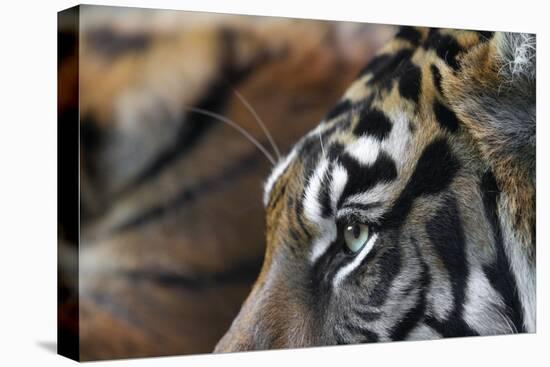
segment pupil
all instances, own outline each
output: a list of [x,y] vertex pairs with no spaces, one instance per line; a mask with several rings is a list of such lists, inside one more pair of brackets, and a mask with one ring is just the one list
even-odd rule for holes
[[352,227],[352,233],[354,238],[357,239],[359,238],[360,234],[360,229],[359,225],[355,225],[353,226]]

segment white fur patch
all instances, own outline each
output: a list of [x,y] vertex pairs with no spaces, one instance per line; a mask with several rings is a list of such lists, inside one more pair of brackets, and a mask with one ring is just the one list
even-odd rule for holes
[[[327,251],[329,246],[337,238],[337,229],[336,224],[333,218],[323,218],[320,214],[321,209],[318,200],[318,194],[322,177],[320,177],[320,182],[315,178],[315,187],[310,187],[310,197],[306,196],[304,206],[304,212],[306,212],[306,204],[309,208],[306,217],[311,220],[315,220],[321,229],[322,227],[321,236],[314,241],[311,252],[310,261],[313,263]],[[348,178],[347,172],[342,166],[337,164],[332,171],[331,194],[331,200],[332,210],[335,211],[337,203],[342,193]],[[320,169],[329,169],[324,167],[320,167]],[[316,186],[319,182],[319,187]]]
[[[312,263],[325,253],[330,245],[337,238],[337,230],[335,222],[333,218],[323,218],[321,205],[318,200],[322,182],[329,169],[330,165],[328,161],[324,159],[319,165],[311,179],[306,191],[304,199],[304,212],[307,219],[318,225],[321,230],[320,237],[315,240],[312,249],[310,259]],[[343,166],[336,164],[332,170],[331,191],[330,189],[332,211],[336,211],[336,205],[343,191],[349,175]]]
[[409,127],[409,121],[406,115],[402,111],[394,110],[388,115],[393,124],[390,135],[383,143],[383,148],[393,159],[398,167],[401,168],[405,162],[404,158],[409,148],[409,144],[411,135]]
[[501,334],[517,332],[510,319],[498,310],[503,308],[502,300],[499,294],[493,289],[483,271],[478,267],[473,267],[470,272],[467,280],[466,299],[463,313],[465,321],[468,325],[482,335]]
[[453,296],[451,283],[447,273],[439,271],[431,271],[432,280],[430,283],[430,289],[426,296],[429,308],[433,310],[433,314],[438,320],[443,321],[448,317],[453,308],[454,297]]
[[349,196],[345,199],[344,205],[356,203],[361,204],[369,204],[378,202],[381,203],[388,202],[391,196],[390,184],[386,183],[379,183],[367,191]]
[[331,243],[336,240],[337,236],[337,228],[335,222],[331,220],[324,220],[323,231],[320,236],[313,241],[312,249],[311,251],[310,260],[312,264],[316,262],[327,250]]
[[279,161],[272,171],[266,182],[264,186],[264,193],[263,200],[264,206],[268,206],[267,205],[269,199],[269,195],[272,189],[274,184],[277,180],[283,173],[289,165],[291,161],[295,158],[296,154],[296,148],[294,148],[284,159]]
[[413,341],[424,340],[432,340],[441,338],[442,336],[433,329],[425,324],[421,324],[413,329],[409,334],[406,339],[409,340]]
[[[521,243],[513,231],[512,221],[504,215],[501,219],[501,226],[503,230],[503,235],[505,245],[505,249],[510,263],[512,272],[515,276],[518,291],[523,308],[524,326],[527,332],[534,333],[536,330],[536,274],[534,264],[530,264],[527,255],[524,250],[524,244]],[[505,210],[502,209],[499,211],[504,214]]]
[[323,158],[310,179],[306,189],[303,201],[304,213],[307,219],[311,222],[317,225],[320,230],[319,236],[312,245],[310,259],[313,264],[328,248],[331,243],[336,239],[337,233],[336,225],[332,218],[323,218],[321,205],[318,199],[324,177],[328,173],[329,161]]
[[328,171],[329,161],[323,158],[318,165],[310,179],[305,190],[303,203],[304,209],[304,213],[307,219],[313,223],[320,224],[322,221],[322,209],[318,199],[319,192],[320,192],[323,180]]
[[348,145],[346,151],[355,159],[362,165],[369,165],[375,162],[377,158],[380,151],[380,144],[379,140],[373,137],[369,136],[363,136]]
[[332,172],[331,192],[331,196],[332,202],[331,200],[332,208],[333,212],[336,212],[336,206],[342,194],[348,179],[348,174],[345,168],[338,164],[336,164]]
[[510,82],[519,77],[525,77],[529,79],[534,79],[536,74],[536,37],[534,34],[520,33],[498,33],[496,37],[497,45],[497,49],[503,66],[499,73],[509,78],[506,82]]

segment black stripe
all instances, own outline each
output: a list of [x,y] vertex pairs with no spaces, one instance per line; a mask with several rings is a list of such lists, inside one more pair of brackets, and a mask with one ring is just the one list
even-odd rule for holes
[[[279,190],[275,192],[275,197],[272,191],[276,189],[276,181],[271,188],[271,192],[269,194],[270,198],[266,209],[268,211],[274,208],[276,205],[284,195],[286,192],[287,185],[286,184],[281,184]],[[284,171],[281,175],[281,177],[284,173]]]
[[230,268],[220,272],[206,273],[199,273],[191,275],[186,275],[152,269],[145,269],[123,272],[119,274],[129,279],[133,282],[153,282],[163,287],[178,288],[186,290],[199,290],[223,285],[234,284],[248,284],[255,280],[259,273],[263,261],[262,257],[243,261],[234,265]]
[[457,131],[460,123],[458,118],[454,112],[441,103],[436,99],[433,104],[433,108],[435,115],[437,121],[442,128],[452,133]]
[[58,64],[58,69],[64,63],[66,59],[73,55],[78,56],[76,52],[78,44],[78,39],[77,35],[78,33],[73,30],[67,30],[59,29],[58,34],[58,48],[57,52]]
[[426,302],[424,294],[424,291],[422,291],[416,304],[413,308],[412,307],[392,330],[390,336],[391,340],[396,341],[404,340],[418,323],[422,320],[426,309]]
[[426,49],[432,49],[436,52],[437,56],[446,62],[449,66],[455,70],[458,70],[460,66],[456,56],[463,50],[456,40],[456,39],[448,35],[443,35],[436,29],[431,29],[429,33],[428,37],[424,43],[423,47]]
[[324,119],[328,121],[340,115],[348,112],[352,109],[352,105],[350,101],[351,100],[346,99],[338,101],[335,106],[328,112]]
[[340,143],[332,143],[328,151],[328,159],[332,162],[338,159],[339,156],[342,155],[345,149],[344,145]]
[[338,237],[329,246],[325,253],[318,258],[313,266],[309,270],[309,293],[313,296],[311,306],[316,310],[318,314],[324,314],[329,300],[332,293],[332,285],[331,281],[336,273],[346,262],[350,261],[350,256],[346,256],[343,250],[343,241],[341,237],[341,230],[337,229]]
[[[350,122],[349,119],[344,119],[317,135],[308,137],[302,144],[299,150],[298,155],[299,159],[303,162],[303,167],[302,174],[304,181],[308,183],[319,163],[319,157],[322,152],[321,145],[321,141],[327,141],[328,138],[338,130],[347,128]],[[298,226],[301,230],[308,241],[312,240],[312,235],[305,224],[303,218],[303,201],[305,197],[305,188],[304,188],[296,201],[295,212]]]
[[[79,214],[79,203],[84,204],[83,200],[79,200],[81,171],[79,172],[79,108],[78,103],[71,103],[65,106],[58,102],[57,129],[57,217],[58,221],[57,276],[57,353],[72,359],[79,361],[81,354],[80,332],[81,328],[80,319],[80,296],[78,284],[80,273],[79,260],[80,230],[83,218]],[[80,26],[81,18],[80,7],[76,6],[58,13],[58,32],[57,36],[58,46],[57,53],[58,61],[58,98],[71,95],[78,96],[79,90],[79,83],[74,83],[65,84],[61,76],[65,72],[64,76],[77,81],[80,75]],[[74,68],[65,68],[66,57],[74,57]],[[84,208],[80,205],[81,214]],[[70,284],[77,284],[76,288]]]
[[289,230],[289,234],[292,239],[295,243],[299,243],[301,240],[301,238],[299,234],[294,227],[290,227]]
[[[401,49],[392,55],[376,64],[376,67],[371,69],[373,75],[366,84],[370,85],[381,84],[382,87],[388,89],[391,85],[391,81],[397,77],[402,69],[407,69],[407,66],[411,65],[410,59],[413,53],[413,49]],[[383,58],[384,55],[378,56]]]
[[346,324],[345,327],[347,331],[351,333],[355,340],[359,335],[360,339],[356,341],[354,340],[355,343],[366,343],[377,342],[379,341],[379,337],[377,333],[367,328],[352,324]]
[[496,32],[490,31],[475,31],[478,33],[480,42],[486,42],[490,41],[493,37],[495,33]]
[[416,103],[418,103],[421,91],[421,73],[420,68],[409,61],[403,69],[399,78],[399,82],[398,86],[400,95],[405,98],[413,101]]
[[[259,60],[243,67],[236,67],[238,57],[236,53],[238,48],[235,44],[238,36],[233,32],[227,29],[222,29],[219,33],[220,43],[223,47],[219,54],[220,60],[219,69],[216,73],[216,79],[211,82],[208,91],[194,105],[195,107],[222,115],[235,85],[242,81],[256,68]],[[183,120],[179,124],[179,128],[173,143],[155,157],[150,164],[116,195],[122,195],[143,184],[147,181],[155,177],[172,163],[193,149],[200,141],[210,127],[222,123],[208,116],[194,113],[184,114]],[[162,108],[165,101],[158,101],[157,108]],[[166,117],[171,119],[171,113],[165,112]],[[166,112],[170,110],[165,107]]]
[[431,316],[427,316],[424,321],[426,325],[432,328],[442,336],[446,338],[454,337],[473,336],[478,336],[479,334],[474,330],[469,327],[463,319],[451,318],[447,320],[442,322]]
[[257,167],[260,162],[261,156],[255,151],[254,151],[224,170],[219,174],[215,176],[207,178],[192,186],[186,187],[180,191],[177,195],[169,200],[165,203],[160,203],[138,214],[119,225],[112,231],[119,232],[130,230],[136,227],[142,226],[163,218],[171,213],[175,210],[191,202],[196,200],[205,194],[209,194],[213,191],[219,190],[229,185],[237,179],[249,173]]
[[152,43],[152,36],[145,32],[122,33],[110,28],[98,28],[85,33],[87,41],[91,50],[96,53],[110,59],[112,59],[131,53],[145,52],[149,49]]
[[332,175],[332,164],[329,164],[326,172],[322,179],[320,189],[317,200],[318,200],[321,206],[322,212],[322,217],[327,218],[333,215],[331,191]]
[[354,343],[378,342],[379,338],[377,333],[371,330],[366,327],[361,325],[357,325],[357,323],[350,320],[348,314],[343,314],[343,326],[347,332],[352,338]]
[[[101,175],[103,172],[99,159],[106,137],[105,131],[100,127],[101,125],[95,118],[94,113],[85,113],[81,118],[79,127],[80,131],[80,149],[83,153],[80,162],[80,168],[82,172],[86,172],[87,176],[93,184],[98,186],[102,179]],[[83,194],[82,197],[80,211],[82,223],[86,222],[103,210],[105,205],[100,205],[103,207],[97,207],[94,203],[90,203]],[[70,110],[59,115],[60,120],[66,118],[67,112],[73,112]],[[75,108],[76,112],[79,109]],[[76,119],[78,120],[78,113]]]
[[480,190],[482,195],[485,213],[487,219],[491,225],[496,252],[496,260],[494,264],[486,266],[483,269],[493,288],[499,292],[506,306],[505,313],[510,319],[518,332],[525,332],[522,306],[518,294],[516,280],[512,273],[508,258],[505,252],[497,207],[499,199],[500,193],[497,183],[491,171],[487,171],[482,177],[480,185]]
[[[339,121],[319,134],[313,135],[304,140],[299,149],[297,158],[301,160],[303,167],[302,175],[305,182],[308,182],[318,166],[320,157],[322,153],[321,141],[323,141],[323,146],[331,136],[338,131],[348,129],[351,122],[347,118]],[[329,144],[328,155],[329,160],[334,161],[344,149],[343,145],[337,143]]]
[[375,321],[381,318],[382,314],[383,313],[376,311],[360,310],[354,309],[354,314],[366,322],[370,322]]
[[[379,270],[377,275],[378,277],[377,281],[370,293],[368,299],[365,300],[365,304],[369,306],[378,307],[384,304],[388,296],[392,283],[401,270],[402,264],[402,255],[399,247],[391,246],[391,243],[398,244],[398,238],[396,234],[390,236],[391,238],[387,241],[389,246],[384,247],[385,243],[380,243],[372,249],[366,257],[361,265],[366,262],[369,257],[373,257],[380,253],[376,261],[376,265]],[[359,265],[356,269],[360,269]]]
[[421,38],[421,34],[418,30],[413,27],[409,26],[401,26],[398,32],[395,36],[395,38],[400,39],[402,39],[408,41],[414,46],[418,46],[420,43]]
[[359,121],[355,127],[353,133],[359,136],[365,135],[372,136],[378,139],[378,140],[382,140],[388,137],[390,133],[392,128],[392,124],[389,118],[382,112],[376,109],[369,109],[365,108],[360,111]]
[[460,166],[460,164],[445,139],[441,138],[434,141],[424,149],[418,161],[414,171],[405,187],[398,198],[394,203],[391,210],[384,216],[382,226],[396,227],[400,227],[408,215],[416,198],[423,195],[436,194],[446,189],[450,185]]
[[389,63],[392,58],[392,54],[383,54],[374,57],[371,61],[364,66],[360,71],[357,78],[358,79],[369,73],[376,74]]
[[350,343],[347,341],[346,340],[337,328],[334,328],[333,333],[333,335],[335,339],[335,343],[338,345],[346,345]]
[[432,64],[430,67],[430,68],[435,86],[438,92],[443,96],[443,92],[441,82],[441,74],[439,70],[436,66]]
[[382,54],[377,56],[368,63],[360,72],[360,76],[363,76],[368,73],[372,73],[372,78],[366,83],[370,85],[378,83],[389,75],[393,77],[392,73],[406,60],[409,60],[414,50],[406,48],[400,50],[393,54]]
[[465,300],[465,295],[469,270],[466,258],[466,246],[462,223],[456,201],[453,197],[448,197],[430,221],[426,225],[426,232],[438,256],[443,263],[448,274],[450,280],[453,297],[453,308],[448,317],[444,322],[440,322],[434,319],[427,320],[427,324],[445,336],[466,336],[477,335],[477,333],[468,326],[463,319],[463,312]]
[[303,168],[302,171],[302,175],[304,179],[304,182],[308,182],[315,171],[319,162],[319,158],[321,151],[321,146],[320,142],[323,137],[322,133],[320,137],[319,135],[309,137],[304,141],[299,150],[298,154],[298,158],[302,163]]
[[[376,63],[376,67],[371,70],[373,74],[371,78],[367,81],[367,85],[377,85],[379,89],[388,91],[392,88],[394,79],[398,81],[399,92],[403,97],[412,101],[418,103],[421,90],[421,69],[411,61],[414,50],[405,48],[398,51],[390,57],[386,58],[381,61]],[[386,56],[382,54],[380,57]]]
[[380,183],[392,182],[397,176],[397,171],[395,163],[391,157],[384,152],[380,152],[375,162],[370,165],[365,166],[361,164],[355,159],[346,153],[339,156],[338,160],[350,174],[338,203],[339,208],[344,200],[351,195],[364,192]]
[[421,264],[421,272],[420,281],[412,283],[415,289],[420,289],[416,305],[410,309],[394,328],[392,329],[390,338],[393,340],[405,340],[409,334],[418,324],[424,317],[427,307],[426,294],[431,281],[428,266],[422,258],[419,246],[415,238],[411,238],[411,242],[413,243],[417,257]]

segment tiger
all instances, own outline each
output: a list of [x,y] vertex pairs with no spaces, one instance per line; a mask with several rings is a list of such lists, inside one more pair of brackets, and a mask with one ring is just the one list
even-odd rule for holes
[[536,332],[536,34],[427,28],[404,26],[361,71],[329,113],[280,158],[265,182],[263,199],[266,215],[266,250],[261,272],[235,320],[213,351],[225,352],[380,342]]
[[281,151],[286,151],[324,115],[326,108],[336,102],[363,65],[394,34],[394,26],[164,10],[82,5],[74,9],[79,20],[77,36],[65,18],[60,17],[59,56],[59,141],[77,136],[66,133],[78,126],[80,154],[60,150],[60,199],[76,188],[64,173],[77,157],[80,164],[80,232],[70,231],[77,216],[60,201],[59,353],[83,360],[148,357],[211,352],[239,310],[261,268],[265,246],[261,180],[269,173],[271,163],[252,143],[219,118],[234,121],[262,146],[269,143],[255,119],[256,113],[266,125]]

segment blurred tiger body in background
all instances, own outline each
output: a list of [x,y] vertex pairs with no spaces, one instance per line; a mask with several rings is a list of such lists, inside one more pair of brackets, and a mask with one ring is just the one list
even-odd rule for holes
[[[80,80],[61,79],[65,84],[80,82],[79,97],[60,100],[60,122],[64,111],[80,104],[80,282],[79,329],[70,316],[63,319],[68,332],[79,330],[81,359],[122,358],[209,352],[230,325],[259,272],[264,252],[264,215],[261,198],[262,182],[270,170],[270,161],[234,128],[198,111],[208,111],[232,120],[267,148],[270,144],[247,103],[258,113],[282,151],[286,151],[295,141],[318,123],[373,54],[393,34],[393,27],[332,22],[101,7],[81,7],[80,50],[68,50],[59,61],[59,76],[79,62]],[[71,309],[78,286],[66,279],[61,293],[66,299],[60,312]],[[61,238],[60,254],[77,251],[77,245]]]

